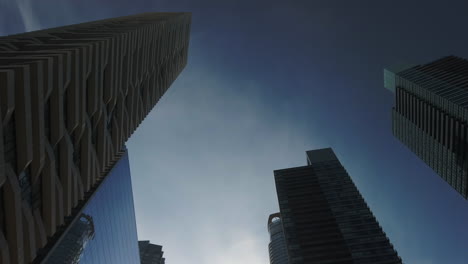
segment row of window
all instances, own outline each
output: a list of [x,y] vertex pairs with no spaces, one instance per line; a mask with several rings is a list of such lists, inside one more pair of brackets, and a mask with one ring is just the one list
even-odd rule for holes
[[[467,168],[468,164],[467,153],[466,137],[459,138],[459,134],[452,137],[453,142],[451,149],[443,145],[435,138],[421,129],[415,124],[394,109],[393,116],[393,130],[396,137],[397,137],[420,157],[444,179],[466,198],[467,194]],[[461,126],[456,123],[455,128],[463,128],[462,132],[466,131],[466,125]],[[443,127],[443,131],[453,128]],[[443,138],[449,134],[444,134]]]
[[468,63],[466,60],[454,57],[447,57],[422,66],[418,66],[405,71],[399,75],[402,77],[425,88],[433,93],[445,98],[454,103],[461,106],[468,106],[468,94],[466,90],[468,87]]
[[444,111],[425,101],[419,98],[415,95],[407,91],[400,87],[397,87],[397,93],[396,91],[397,100],[396,111],[415,124],[421,129],[440,143],[452,150],[460,143],[453,140],[457,137],[465,141],[467,137],[466,132],[467,134],[466,124],[460,120],[453,117]]

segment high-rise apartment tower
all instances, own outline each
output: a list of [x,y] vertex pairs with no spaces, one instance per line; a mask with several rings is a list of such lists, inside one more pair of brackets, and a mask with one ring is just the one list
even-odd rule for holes
[[68,228],[109,171],[124,152],[123,145],[186,65],[191,17],[190,13],[145,13],[134,15],[8,36],[0,37],[0,263],[30,264],[37,256],[44,256],[44,250],[51,247]]
[[141,262],[139,263],[144,264],[165,264],[165,258],[163,258],[163,254],[162,247],[163,246],[152,244],[148,241],[138,241],[140,256]]
[[307,151],[307,166],[278,170],[274,172],[282,222],[290,264],[306,264],[323,263],[336,264],[340,263],[367,264],[398,264],[402,263],[393,247],[349,176],[335,155],[331,148]]
[[270,264],[287,264],[289,263],[288,259],[288,255],[286,245],[280,213],[270,214],[268,221],[268,230],[270,237],[270,242],[268,247],[269,251]]
[[384,70],[385,87],[395,93],[396,103],[392,111],[393,133],[396,137],[418,156],[442,178],[467,200],[468,198],[468,133],[467,129],[468,115],[468,61],[454,56],[449,56],[424,65],[405,65]]

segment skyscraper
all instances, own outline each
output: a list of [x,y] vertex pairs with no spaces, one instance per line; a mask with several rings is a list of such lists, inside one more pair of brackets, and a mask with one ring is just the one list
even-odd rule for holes
[[83,264],[106,263],[118,264],[139,263],[140,259],[139,254],[138,241],[130,170],[128,152],[125,152],[106,177],[99,188],[84,207],[81,215],[90,220],[85,223],[92,222],[92,235],[88,230],[84,228],[84,223],[80,221],[83,217],[76,220],[72,223],[70,228],[42,260],[43,264],[61,264],[65,263],[76,264]]
[[290,264],[339,263],[367,263],[378,264],[402,263],[396,252],[349,176],[335,155],[331,148],[307,151],[307,166],[278,170],[274,172],[282,222],[285,236]]
[[270,264],[288,264],[288,257],[286,245],[280,213],[270,214],[268,221],[268,231],[270,235],[270,242],[268,247],[269,251]]
[[385,87],[395,93],[396,103],[392,111],[393,133],[396,137],[418,156],[442,178],[467,200],[468,198],[468,158],[467,154],[468,148],[468,136],[467,132],[468,112],[468,61],[453,56],[449,56],[424,65],[408,65],[390,68],[384,70]]
[[165,262],[165,258],[161,257],[163,256],[162,246],[158,245],[152,244],[148,241],[140,241],[138,242],[140,255],[141,263],[142,264],[164,264]]
[[56,249],[54,254],[48,259],[47,264],[60,264],[65,263],[74,264],[78,264],[89,241],[94,238],[94,224],[93,219],[90,215],[82,214],[76,221],[65,236]]
[[0,263],[29,263],[35,259],[39,249],[50,248],[70,226],[88,200],[123,153],[124,143],[130,136],[186,65],[191,17],[190,13],[146,13],[137,15],[110,19],[8,36],[0,38],[0,173]]

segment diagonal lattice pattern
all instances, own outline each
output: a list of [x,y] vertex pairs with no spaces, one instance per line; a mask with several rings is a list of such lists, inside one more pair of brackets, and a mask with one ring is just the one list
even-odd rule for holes
[[0,131],[0,263],[29,263],[39,258],[52,246],[75,217],[123,152],[124,144],[186,65],[191,18],[190,13],[146,13],[32,32],[0,38]]

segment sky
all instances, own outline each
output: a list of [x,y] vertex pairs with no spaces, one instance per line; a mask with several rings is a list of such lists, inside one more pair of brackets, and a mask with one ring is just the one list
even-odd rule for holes
[[393,137],[391,130],[391,109],[394,103],[394,95],[383,87],[383,68],[400,63],[426,63],[447,55],[455,55],[468,58],[467,1],[335,1],[292,1],[152,0],[40,0],[0,0],[0,36],[15,33],[149,11],[192,11],[192,27],[187,67],[128,141],[138,233],[139,238],[163,245],[167,263],[178,264],[186,263],[221,264],[241,263],[258,264],[268,263],[267,215],[279,211],[272,170],[306,165],[305,151],[332,146],[405,264],[466,264],[468,257],[468,203],[406,147]]

